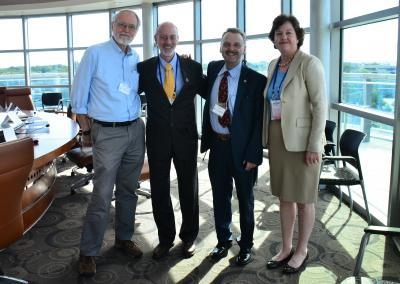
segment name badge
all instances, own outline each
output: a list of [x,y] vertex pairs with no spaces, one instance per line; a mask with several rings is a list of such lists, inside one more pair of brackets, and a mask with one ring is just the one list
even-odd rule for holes
[[227,109],[223,107],[217,103],[216,103],[213,108],[212,111],[214,113],[218,116],[221,117],[223,116],[226,110]]
[[281,118],[281,101],[279,100],[271,100],[270,105],[271,103],[271,120],[280,120]]
[[119,84],[118,90],[123,93],[127,95],[129,95],[131,91],[131,89],[128,84],[127,84],[123,82]]

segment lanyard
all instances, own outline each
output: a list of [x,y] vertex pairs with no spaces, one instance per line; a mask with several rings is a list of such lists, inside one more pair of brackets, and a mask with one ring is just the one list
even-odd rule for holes
[[276,68],[275,69],[273,77],[272,88],[272,94],[271,99],[273,100],[280,99],[280,91],[283,83],[287,74],[287,70],[286,73],[285,71],[283,77],[279,84],[277,91],[276,90],[276,83],[278,75],[278,71],[279,67],[278,68],[279,63],[278,61],[278,64]]
[[[178,67],[178,61],[177,59],[175,66],[174,71],[175,69],[174,85],[174,95],[176,92],[176,87]],[[158,69],[159,79],[161,83],[161,85],[163,85],[163,81],[164,81],[161,75],[161,62],[159,58],[158,61]]]

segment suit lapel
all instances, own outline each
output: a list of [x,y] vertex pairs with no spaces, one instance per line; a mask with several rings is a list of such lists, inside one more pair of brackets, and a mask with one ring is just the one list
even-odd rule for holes
[[239,79],[238,84],[236,98],[235,103],[234,110],[239,110],[241,103],[246,94],[245,91],[247,89],[248,75],[248,68],[244,65],[242,65]]
[[297,69],[299,68],[301,61],[301,53],[303,53],[299,50],[298,50],[289,66],[288,72],[285,79],[284,85],[282,87],[282,91],[288,85],[295,76],[297,73]]

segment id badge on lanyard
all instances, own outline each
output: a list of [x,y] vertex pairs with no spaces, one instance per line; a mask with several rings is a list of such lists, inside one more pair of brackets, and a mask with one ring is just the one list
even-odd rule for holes
[[271,109],[271,120],[280,120],[281,118],[281,101],[279,100],[272,100],[270,101]]

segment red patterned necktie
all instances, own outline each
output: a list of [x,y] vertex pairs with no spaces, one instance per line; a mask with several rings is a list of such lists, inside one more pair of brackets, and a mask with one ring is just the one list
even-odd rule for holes
[[218,120],[222,127],[227,127],[230,123],[230,111],[229,113],[227,98],[228,100],[228,83],[227,78],[229,75],[229,71],[225,71],[221,80],[219,87],[218,98],[218,102],[221,106],[225,106],[226,109],[222,117],[218,117]]

